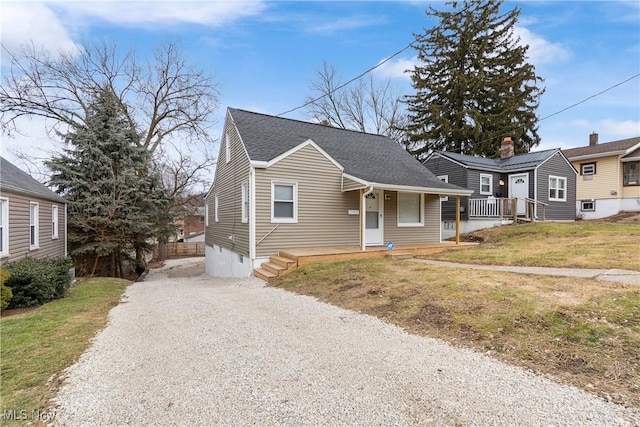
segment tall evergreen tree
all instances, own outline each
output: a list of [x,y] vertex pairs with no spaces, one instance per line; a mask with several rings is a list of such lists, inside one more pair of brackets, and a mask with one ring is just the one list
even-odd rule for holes
[[47,165],[52,171],[51,183],[68,201],[68,236],[71,256],[83,272],[93,275],[97,272],[114,276],[122,276],[122,263],[128,259],[136,263],[137,270],[145,266],[143,254],[147,248],[149,239],[163,232],[158,225],[168,224],[171,220],[166,215],[169,198],[161,187],[159,176],[149,172],[150,153],[138,144],[140,138],[123,113],[121,105],[112,90],[105,87],[88,109],[85,124],[76,127],[63,137],[69,146],[61,155],[48,160]]
[[528,46],[522,46],[513,31],[520,13],[518,6],[504,13],[499,12],[504,0],[467,0],[447,2],[453,10],[441,11],[430,7],[426,15],[439,19],[439,24],[419,35],[415,34],[415,45],[421,65],[414,67],[411,77],[416,94],[406,98],[409,117],[407,149],[420,159],[433,150],[445,150],[466,154],[499,157],[501,139],[506,135],[513,136],[516,154],[526,152],[539,144],[537,108],[544,89],[538,86],[543,80],[536,75],[534,66],[528,63],[526,57]]

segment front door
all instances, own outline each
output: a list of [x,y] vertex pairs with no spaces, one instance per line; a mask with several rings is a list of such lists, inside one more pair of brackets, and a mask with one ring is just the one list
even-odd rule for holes
[[377,190],[365,196],[365,245],[369,246],[382,245],[383,243],[383,200],[382,191]]
[[509,176],[509,198],[517,198],[517,215],[526,215],[526,205],[525,198],[529,198],[529,191],[528,174],[516,174]]

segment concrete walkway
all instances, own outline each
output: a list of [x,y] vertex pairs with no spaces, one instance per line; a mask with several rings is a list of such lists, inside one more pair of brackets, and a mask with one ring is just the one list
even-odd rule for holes
[[407,261],[410,261],[455,268],[466,268],[478,270],[504,271],[524,274],[543,275],[566,277],[574,277],[608,281],[634,285],[640,285],[640,271],[636,271],[617,269],[588,269],[566,268],[539,267],[517,266],[482,265],[476,264],[468,264],[415,258]]

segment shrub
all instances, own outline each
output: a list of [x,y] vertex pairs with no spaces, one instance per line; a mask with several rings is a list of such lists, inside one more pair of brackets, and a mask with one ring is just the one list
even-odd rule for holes
[[70,270],[72,265],[69,259],[61,257],[57,258],[37,259],[28,257],[8,264],[6,267],[10,274],[7,283],[13,293],[8,308],[26,307],[41,304],[55,299],[64,297],[70,285]]
[[11,288],[5,285],[5,281],[6,282],[10,275],[10,274],[7,270],[3,268],[4,269],[0,269],[0,310],[3,310],[7,308],[12,297],[12,293]]

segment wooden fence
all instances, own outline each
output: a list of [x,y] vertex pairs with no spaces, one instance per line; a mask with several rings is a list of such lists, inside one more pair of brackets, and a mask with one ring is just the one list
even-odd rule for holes
[[[179,242],[174,243],[167,243],[167,257],[171,258],[190,257],[205,256],[205,242],[193,242],[189,243]],[[155,253],[154,255],[157,255],[157,247]]]

